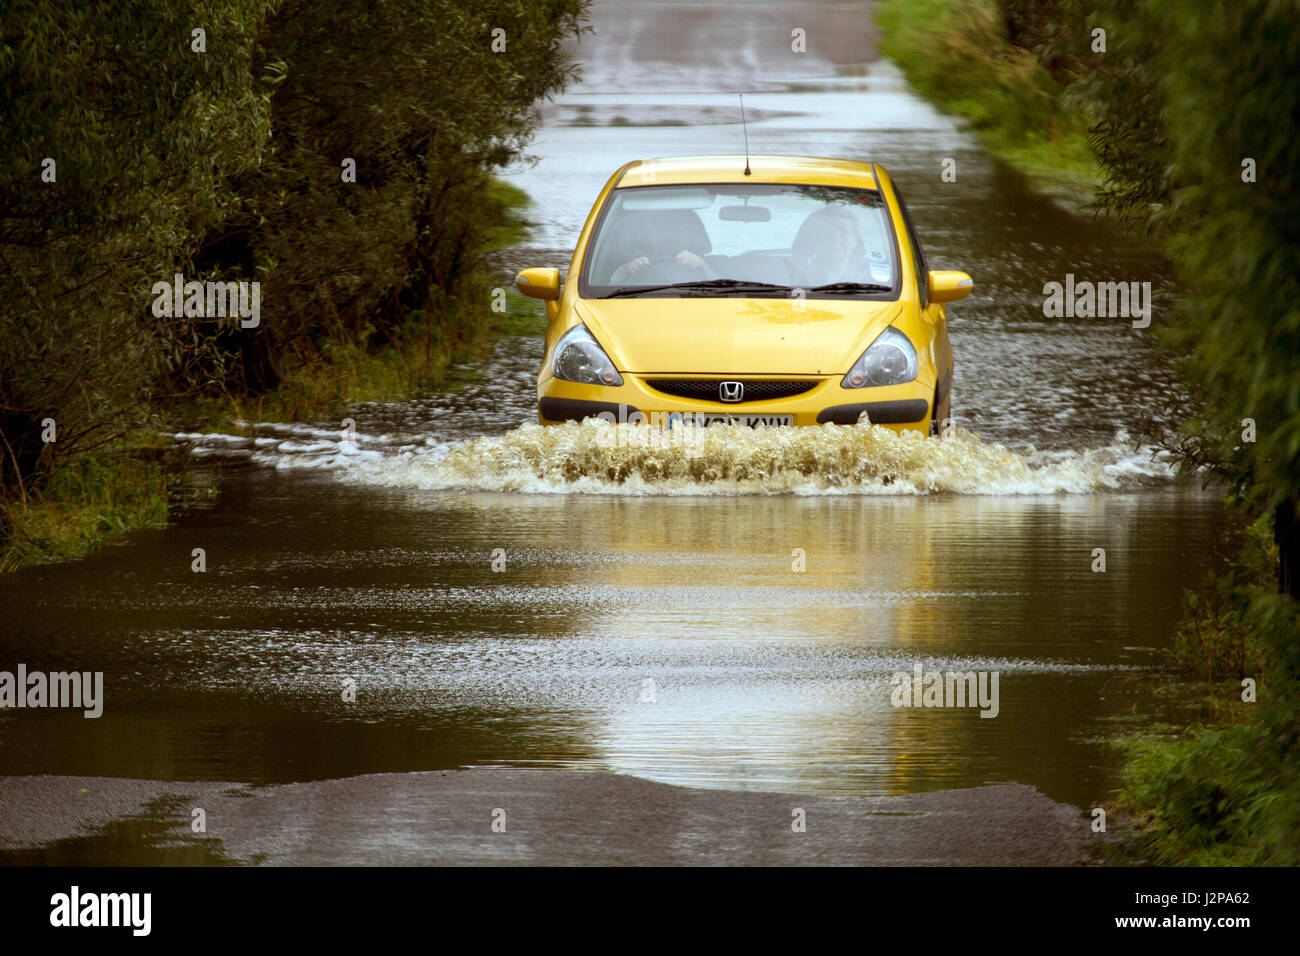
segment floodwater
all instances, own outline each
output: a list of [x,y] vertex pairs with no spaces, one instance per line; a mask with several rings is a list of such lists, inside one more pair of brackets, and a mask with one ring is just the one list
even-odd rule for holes
[[[1144,681],[1169,645],[1182,589],[1201,578],[1224,524],[1218,499],[1132,437],[1164,408],[1173,377],[1129,319],[1047,319],[1041,289],[1048,280],[1152,281],[1159,323],[1164,267],[1111,229],[1050,202],[980,150],[975,138],[910,93],[891,64],[875,59],[869,27],[854,4],[806,4],[809,54],[788,54],[788,4],[754,4],[744,24],[730,23],[722,6],[599,3],[595,33],[579,45],[586,81],[544,109],[545,126],[512,179],[536,198],[534,238],[507,265],[567,267],[572,244],[604,179],[630,158],[743,150],[735,90],[744,89],[751,151],[870,158],[888,167],[904,191],[934,268],[962,268],[975,278],[975,293],[950,308],[958,436],[943,443],[856,427],[758,432],[711,428],[701,448],[622,446],[594,424],[543,430],[534,425],[539,338],[506,339],[455,393],[354,409],[355,435],[336,422],[262,427],[237,436],[177,436],[195,449],[211,499],[181,510],[167,530],[140,533],[85,560],[0,577],[0,669],[103,671],[104,716],[35,709],[0,711],[0,772],[274,783],[375,772],[494,766],[603,769],[686,786],[876,796],[1014,780],[1082,808],[1110,796],[1119,759],[1104,738],[1160,711]],[[893,674],[921,671],[998,672],[997,709],[892,706]],[[941,181],[942,160],[955,159],[956,182]],[[193,549],[205,550],[206,572],[192,571]]]

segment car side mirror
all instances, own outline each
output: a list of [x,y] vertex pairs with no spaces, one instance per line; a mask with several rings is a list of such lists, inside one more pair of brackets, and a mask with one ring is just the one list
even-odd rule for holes
[[529,268],[520,271],[515,277],[515,284],[517,289],[521,294],[534,298],[549,301],[559,300],[560,293],[559,272],[556,268]]
[[967,296],[973,287],[973,281],[969,275],[961,271],[949,270],[929,272],[929,301],[941,303],[958,300]]

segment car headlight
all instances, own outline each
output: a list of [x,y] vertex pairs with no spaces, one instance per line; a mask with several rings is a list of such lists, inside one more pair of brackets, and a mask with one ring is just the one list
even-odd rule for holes
[[916,350],[906,335],[891,325],[883,331],[857,361],[841,382],[842,388],[860,388],[902,384],[912,380],[918,375],[918,362]]
[[562,335],[555,348],[552,366],[553,375],[558,379],[585,384],[620,386],[624,381],[609,358],[585,326],[579,324]]

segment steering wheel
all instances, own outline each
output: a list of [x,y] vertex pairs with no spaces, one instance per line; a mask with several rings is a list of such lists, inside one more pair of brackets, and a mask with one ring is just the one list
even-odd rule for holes
[[[650,257],[648,264],[631,277],[634,282],[641,284],[669,283],[699,279],[704,276],[703,270],[682,264],[674,255],[664,256]],[[648,273],[653,274],[653,278],[650,282],[646,281]]]

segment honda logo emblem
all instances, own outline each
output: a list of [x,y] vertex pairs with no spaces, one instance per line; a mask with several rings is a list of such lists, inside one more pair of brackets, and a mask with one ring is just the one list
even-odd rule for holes
[[719,383],[719,399],[723,402],[735,403],[743,400],[744,390],[744,386],[742,382],[732,381],[724,381]]

